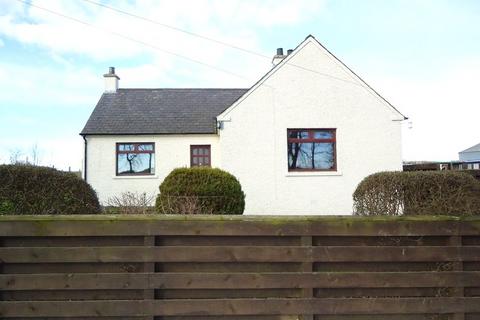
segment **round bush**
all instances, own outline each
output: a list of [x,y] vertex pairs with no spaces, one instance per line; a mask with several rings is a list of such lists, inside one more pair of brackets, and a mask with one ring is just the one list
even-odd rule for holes
[[89,184],[74,174],[72,173],[58,171],[52,168],[26,165],[0,165],[0,214],[42,215],[45,214],[95,214],[100,213],[100,206],[96,194]]
[[239,182],[234,176],[227,172],[216,168],[194,167],[192,168],[178,168],[173,170],[164,180],[160,186],[160,193],[157,197],[156,204],[156,208],[157,212],[165,214],[220,214],[230,215],[243,213],[245,204],[245,196],[242,190]]
[[456,171],[415,171],[411,172],[380,172],[366,177],[357,187],[353,195],[354,205],[354,214],[359,215],[449,215],[460,216],[480,214],[480,182],[470,175]]

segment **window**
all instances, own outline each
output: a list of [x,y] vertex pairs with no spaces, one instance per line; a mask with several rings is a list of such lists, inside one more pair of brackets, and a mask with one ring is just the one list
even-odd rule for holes
[[191,163],[191,167],[198,166],[211,166],[211,150],[210,145],[191,145],[190,147]]
[[287,132],[288,154],[288,171],[336,171],[336,129],[288,129]]
[[116,143],[116,175],[153,175],[155,167],[155,156],[154,143]]

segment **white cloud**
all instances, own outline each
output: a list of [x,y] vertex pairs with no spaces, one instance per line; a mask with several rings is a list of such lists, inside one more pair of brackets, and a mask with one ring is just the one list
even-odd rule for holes
[[445,161],[458,159],[458,152],[479,142],[478,121],[480,117],[480,98],[478,88],[478,75],[480,71],[480,60],[470,60],[446,68],[434,76],[412,79],[377,76],[371,84],[409,118],[413,125],[412,129],[408,129],[408,123],[405,123],[403,133],[403,159],[408,160],[430,160]]
[[[48,50],[55,61],[62,61],[62,55],[73,54],[90,57],[97,61],[128,60],[133,61],[153,57],[152,69],[166,77],[175,78],[179,68],[199,68],[194,78],[198,79],[203,74],[225,77],[212,68],[162,52],[166,50],[245,77],[250,81],[228,79],[235,86],[251,85],[259,76],[258,70],[264,70],[269,64],[269,60],[239,52],[234,49],[227,47],[112,11],[86,2],[53,0],[48,2],[33,0],[33,6],[7,6],[0,14],[0,35],[14,39],[28,45],[36,45]],[[112,4],[116,8],[166,24],[189,30],[202,35],[254,51],[258,51],[259,45],[256,31],[261,28],[292,24],[313,18],[323,7],[323,1],[303,1],[295,2],[284,0],[270,1],[223,1],[215,0],[193,1],[159,1],[148,0],[140,2],[117,1]],[[42,7],[80,20],[99,28],[93,28],[44,11],[34,6]],[[133,42],[101,30],[109,30],[139,42]],[[201,77],[210,83],[211,78]]]
[[0,37],[0,47],[3,47],[5,45],[2,39]]
[[[7,103],[29,105],[40,108],[55,105],[62,105],[66,107],[77,107],[83,105],[91,105],[102,91],[103,87],[103,79],[90,69],[79,66],[79,67],[54,68],[38,66],[34,68],[26,66],[0,63],[0,87],[2,87],[2,92],[0,97],[3,104]],[[92,94],[97,96],[92,99]]]
[[[315,1],[296,2],[279,0],[275,1],[171,1],[143,1],[139,2],[117,1],[112,6],[162,23],[175,26],[254,50],[257,46],[256,28],[292,24],[314,16],[322,7],[323,2]],[[27,44],[35,44],[62,53],[70,53],[85,54],[99,60],[132,57],[146,51],[152,51],[143,46],[73,21],[52,14],[35,7],[26,7],[25,12],[20,12],[17,5],[6,14],[0,15],[0,33]],[[195,51],[194,57],[202,61],[213,62],[224,53],[226,49],[200,39],[183,34],[161,26],[127,16],[82,1],[37,1],[33,0],[32,4],[78,19],[103,30],[109,30],[140,41],[145,42],[166,50],[189,56]]]
[[324,9],[325,1],[294,1],[268,0],[266,1],[213,1],[209,4],[214,8],[215,12],[225,20],[237,25],[246,25],[250,26],[255,25],[266,27],[272,27],[276,25],[291,25],[314,17],[320,11]]
[[16,13],[21,13],[23,10],[23,5],[22,3],[18,1],[4,0],[0,0],[0,15]]

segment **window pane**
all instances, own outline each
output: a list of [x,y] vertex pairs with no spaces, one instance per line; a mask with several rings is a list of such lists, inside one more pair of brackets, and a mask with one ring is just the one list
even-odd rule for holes
[[288,143],[288,163],[289,169],[332,169],[334,165],[334,148],[333,143]]
[[192,161],[194,165],[198,165],[198,158],[197,157],[193,157]]
[[306,139],[310,136],[308,136],[308,131],[302,131],[294,130],[290,130],[288,136],[290,137],[288,138],[302,139]]
[[153,151],[153,145],[151,144],[142,144],[138,145],[138,151]]
[[333,132],[329,130],[316,130],[318,131],[314,131],[314,138],[317,139],[333,139]]
[[193,151],[193,155],[198,155],[198,149],[197,148],[193,148],[192,153]]
[[155,162],[153,153],[129,153],[125,154],[118,154],[117,159],[117,164],[118,174],[137,174],[141,173],[146,174],[154,174],[154,168]]
[[314,167],[314,162],[315,156],[314,158],[315,148],[314,149],[315,144],[313,143],[302,143],[299,150],[297,164],[298,162],[299,168],[310,168],[310,169]]
[[132,144],[119,144],[118,146],[118,150],[121,151],[133,151],[134,149],[134,145]]
[[199,155],[203,155],[203,149],[202,148],[198,148],[198,153]]
[[209,165],[209,158],[207,157],[204,158],[204,163],[205,165]]
[[209,155],[209,148],[205,148],[204,150],[204,154],[207,155]]
[[333,143],[315,143],[314,145],[315,149],[314,154],[315,152],[315,156],[314,167],[316,169],[332,169],[334,166],[334,148]]

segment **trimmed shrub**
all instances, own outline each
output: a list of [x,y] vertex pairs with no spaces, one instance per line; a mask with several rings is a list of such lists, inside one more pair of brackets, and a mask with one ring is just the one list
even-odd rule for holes
[[244,210],[245,202],[245,196],[242,190],[239,182],[234,176],[227,172],[216,168],[195,167],[191,168],[178,168],[173,170],[165,179],[160,186],[160,193],[157,197],[156,202],[156,208],[157,212],[165,214],[223,214],[227,215],[242,214]]
[[100,213],[100,206],[96,194],[89,184],[74,174],[66,172],[62,172],[51,168],[26,165],[0,165],[0,214],[42,215],[45,214],[95,214]]
[[480,215],[480,183],[470,175],[455,171],[418,171],[414,172],[382,172],[373,174],[365,178],[357,187],[353,195],[354,205],[354,215],[451,215],[455,216]]

